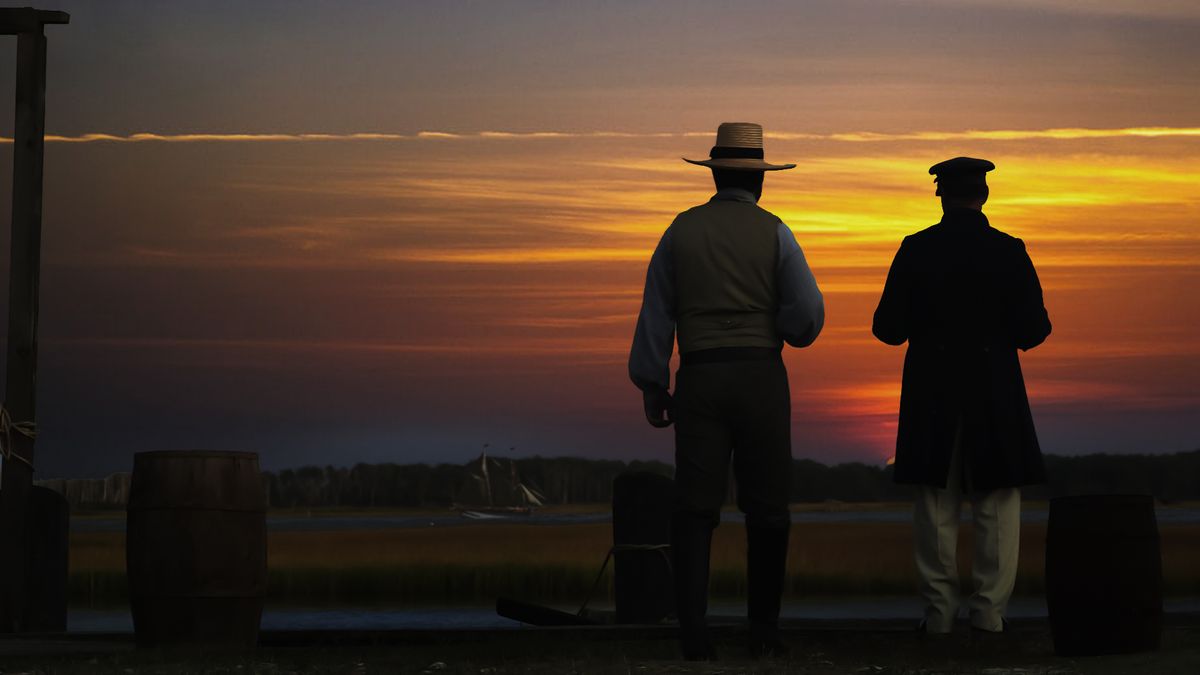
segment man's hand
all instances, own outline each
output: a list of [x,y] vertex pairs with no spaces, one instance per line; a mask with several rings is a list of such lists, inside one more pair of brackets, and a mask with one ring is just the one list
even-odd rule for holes
[[644,406],[646,418],[651,425],[657,428],[665,428],[673,423],[672,415],[673,399],[666,389],[651,388],[643,391]]

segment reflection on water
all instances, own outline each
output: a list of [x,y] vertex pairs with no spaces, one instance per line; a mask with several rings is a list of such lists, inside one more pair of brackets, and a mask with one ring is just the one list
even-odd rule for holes
[[[268,515],[267,523],[269,531],[289,531],[362,530],[445,527],[499,523],[537,525],[555,525],[609,523],[611,519],[608,512],[591,513],[538,513],[528,516],[499,517],[486,520],[464,518],[456,513],[429,515],[360,514],[344,516],[336,515]],[[792,513],[792,521],[798,523],[911,523],[911,510],[907,508],[893,508],[867,509],[855,508],[851,510],[800,511]],[[96,517],[74,518],[70,524],[73,532],[123,531],[125,526],[124,514],[115,514],[111,517]],[[1160,507],[1156,510],[1158,522],[1164,524],[1200,524],[1200,507]],[[1048,517],[1047,509],[1043,507],[1022,510],[1022,522],[1045,523]],[[722,512],[722,522],[741,522],[743,518],[739,512]],[[963,519],[969,518],[969,506],[964,504]]]

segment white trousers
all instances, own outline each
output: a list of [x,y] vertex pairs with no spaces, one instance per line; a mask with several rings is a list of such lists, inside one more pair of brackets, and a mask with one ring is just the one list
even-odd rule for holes
[[1003,617],[1015,583],[1019,549],[1020,503],[1020,488],[1007,488],[984,492],[971,491],[965,484],[961,453],[956,442],[946,488],[919,486],[915,501],[914,517],[915,557],[927,633],[951,633],[960,605],[960,587],[956,556],[959,524],[963,497],[970,499],[974,536],[974,556],[971,574],[973,588],[967,602],[972,627],[988,631],[1003,631]]

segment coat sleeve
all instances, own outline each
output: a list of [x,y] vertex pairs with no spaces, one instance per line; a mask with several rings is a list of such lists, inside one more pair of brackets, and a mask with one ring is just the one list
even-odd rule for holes
[[881,341],[890,345],[902,345],[909,337],[909,325],[913,277],[912,245],[906,236],[896,254],[888,274],[880,301],[873,318],[872,332]]
[[670,360],[674,349],[675,333],[675,283],[671,252],[671,231],[668,227],[652,256],[647,272],[642,305],[639,314],[628,364],[630,378],[639,389],[668,389],[670,381]]
[[777,229],[779,248],[776,273],[779,298],[779,304],[776,316],[776,323],[780,336],[790,345],[798,348],[807,347],[815,341],[823,326],[825,315],[823,296],[803,253],[792,231],[781,221]]
[[1015,346],[1022,350],[1028,350],[1041,344],[1051,333],[1052,327],[1045,308],[1042,289],[1035,269],[1022,240],[1018,239],[1017,269],[1015,289],[1013,324],[1013,335]]

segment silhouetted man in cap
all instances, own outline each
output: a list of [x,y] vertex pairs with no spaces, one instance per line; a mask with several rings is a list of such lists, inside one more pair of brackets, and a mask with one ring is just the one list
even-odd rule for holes
[[[795,164],[777,165],[763,161],[762,130],[758,124],[721,123],[709,160],[685,160],[712,169],[717,192],[708,202],[681,213],[664,233],[651,259],[629,364],[630,379],[643,391],[646,418],[656,428],[676,424],[676,511],[672,519],[672,552],[683,657],[695,660],[716,658],[705,624],[711,540],[725,496],[731,457],[739,507],[746,515],[750,649],[753,656],[784,654],[777,627],[785,574],[790,518],[790,393],[781,353],[783,341],[800,348],[814,342],[825,320],[823,298],[793,233],[779,218],[757,206],[765,171],[791,169]],[[674,398],[669,393],[669,363],[677,335],[680,355]]]
[[894,475],[897,482],[917,485],[914,518],[915,555],[924,607],[923,631],[932,634],[950,633],[958,613],[959,589],[956,556],[957,532],[962,498],[969,497],[974,527],[973,591],[967,601],[972,628],[995,633],[1004,629],[1004,613],[1014,585],[1018,555],[1021,485],[1044,482],[1044,468],[1016,352],[1040,345],[1052,331],[1037,275],[1022,241],[992,228],[981,210],[989,195],[985,174],[996,167],[987,160],[959,157],[931,166],[944,212],[941,222],[904,239],[890,269],[873,324],[873,334],[888,345],[909,344],[904,364]]

